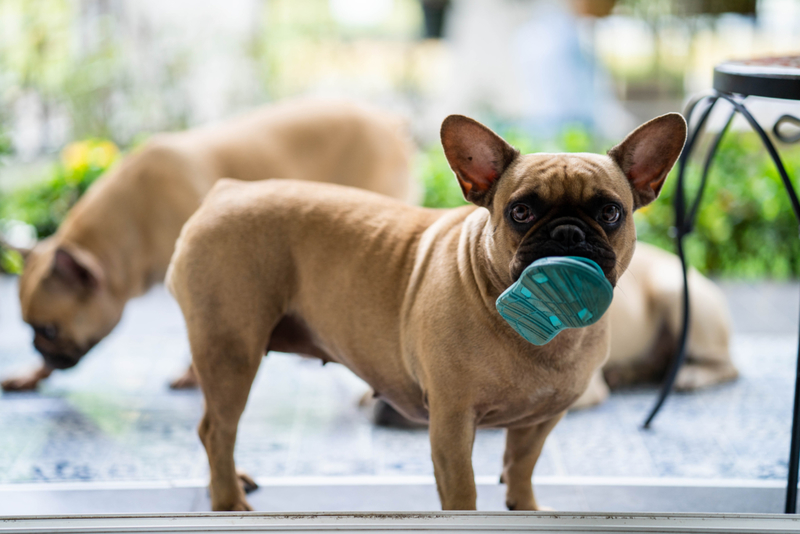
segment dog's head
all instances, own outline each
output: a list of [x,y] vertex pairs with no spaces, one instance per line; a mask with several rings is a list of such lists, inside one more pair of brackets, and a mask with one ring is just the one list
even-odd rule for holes
[[57,369],[64,369],[74,366],[95,344],[112,330],[121,317],[122,309],[117,300],[111,296],[101,264],[91,253],[76,246],[59,245],[51,238],[40,242],[26,257],[24,270],[19,282],[19,291],[23,318],[34,330],[34,346],[42,355],[47,365]]
[[605,155],[581,153],[569,154],[521,154],[487,127],[467,117],[456,115],[449,116],[442,125],[441,136],[445,154],[467,200],[489,210],[491,227],[487,237],[489,260],[508,285],[517,279],[525,268],[534,261],[547,256],[578,256],[588,258],[599,264],[613,286],[627,267],[634,251],[636,235],[632,214],[635,210],[653,201],[658,195],[668,174],[681,152],[686,136],[686,123],[680,114],[671,113],[656,118],[639,127]]

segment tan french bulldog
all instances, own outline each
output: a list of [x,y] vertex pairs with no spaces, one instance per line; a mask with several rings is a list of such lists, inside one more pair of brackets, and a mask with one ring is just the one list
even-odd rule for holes
[[[74,207],[56,234],[40,243],[29,253],[18,285],[23,319],[35,329],[34,345],[44,358],[44,365],[31,374],[3,381],[4,390],[30,390],[54,370],[72,367],[116,326],[128,301],[163,279],[181,228],[220,176],[249,180],[284,177],[350,185],[405,200],[409,195],[409,161],[412,149],[401,121],[393,115],[344,101],[325,101],[301,99],[270,106],[226,123],[180,133],[164,134],[153,137],[141,150],[130,155],[93,186]],[[191,369],[174,386],[191,386],[194,378]]]
[[503,469],[509,509],[537,510],[530,478],[546,437],[609,355],[609,330],[607,317],[587,328],[566,330],[545,346],[530,345],[499,316],[494,302],[531,262],[546,256],[581,255],[597,262],[614,285],[630,262],[636,242],[632,211],[654,200],[681,151],[687,128],[680,114],[666,114],[639,127],[605,156],[590,154],[521,154],[486,127],[464,116],[449,116],[440,130],[445,153],[466,198],[477,206],[445,210],[418,209],[374,194],[343,187],[280,180],[252,183],[221,180],[183,229],[166,280],[186,319],[193,360],[207,404],[198,432],[207,451],[211,473],[211,497],[213,510],[251,510],[233,462],[237,427],[263,354],[271,350],[291,352],[344,364],[409,419],[428,422],[435,475],[443,509],[476,509],[476,493],[471,457],[476,427],[505,427],[508,433]]

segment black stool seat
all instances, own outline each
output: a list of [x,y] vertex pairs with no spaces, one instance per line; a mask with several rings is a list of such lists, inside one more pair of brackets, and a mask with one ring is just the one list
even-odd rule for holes
[[800,56],[788,56],[786,57],[774,57],[725,62],[716,66],[714,70],[713,85],[715,90],[725,93],[795,100],[800,100]]

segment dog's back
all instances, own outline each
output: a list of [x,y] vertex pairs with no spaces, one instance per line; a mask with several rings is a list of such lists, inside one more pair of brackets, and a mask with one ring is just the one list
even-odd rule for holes
[[404,121],[397,116],[353,102],[334,100],[296,99],[265,107],[230,121],[182,133],[165,135],[164,141],[202,157],[210,153],[214,157],[208,163],[217,177],[227,177],[250,181],[268,178],[287,178],[352,186],[404,200],[411,200],[412,193],[408,179],[411,144]]
[[[308,184],[292,180],[278,180],[247,184],[232,180],[220,180],[183,228],[167,276],[167,285],[183,310],[193,348],[209,337],[225,331],[247,340],[250,352],[262,355],[267,349],[290,352],[345,364],[371,384],[397,383],[404,375],[398,355],[400,339],[398,319],[413,266],[415,248],[421,234],[443,212],[410,206],[382,196],[336,185]],[[364,362],[373,359],[382,360],[381,371],[394,377],[392,381],[369,375],[376,368]],[[342,295],[360,295],[358,306]],[[280,320],[277,324],[264,318]]]
[[[398,117],[348,102],[308,100],[294,100],[279,105],[269,106],[230,121],[189,131],[157,135],[115,167],[77,203],[53,239],[89,249],[91,253],[116,256],[131,254],[125,243],[146,248],[136,251],[149,263],[146,283],[134,290],[136,294],[162,279],[180,229],[218,179],[224,176],[248,181],[272,178],[288,178],[345,184],[408,200],[410,192],[408,171],[411,147]],[[119,232],[119,237],[109,239],[108,233]],[[133,258],[116,258],[124,263]],[[117,250],[99,250],[111,246]]]
[[[43,314],[30,313],[25,319],[31,324],[47,324],[56,327],[64,344],[72,344],[76,309],[95,306],[96,296],[101,294],[106,302],[102,324],[83,324],[81,338],[99,341],[114,327],[127,301],[163,279],[180,229],[218,179],[228,177],[251,181],[272,178],[288,178],[345,184],[408,200],[410,196],[409,162],[412,148],[401,121],[393,115],[344,101],[295,100],[267,107],[228,122],[184,132],[154,135],[142,148],[127,156],[87,192],[71,211],[57,233],[31,253],[20,282],[22,309],[47,311]],[[85,298],[84,288],[69,286],[59,289],[59,296],[73,298],[63,314],[54,312],[49,304],[54,297],[45,281],[52,277],[55,252],[70,255],[70,264],[81,270],[80,258],[92,258],[102,279],[110,282]],[[27,387],[36,381],[24,381]]]

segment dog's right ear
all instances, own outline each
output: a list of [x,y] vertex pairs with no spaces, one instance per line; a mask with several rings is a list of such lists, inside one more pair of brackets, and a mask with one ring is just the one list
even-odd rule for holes
[[470,118],[459,115],[450,115],[444,121],[441,128],[441,140],[447,160],[461,187],[465,199],[477,205],[487,207],[491,202],[494,185],[519,152],[487,127]]

